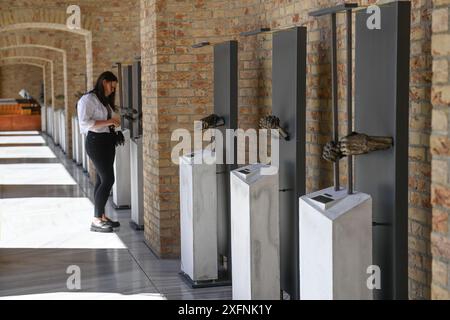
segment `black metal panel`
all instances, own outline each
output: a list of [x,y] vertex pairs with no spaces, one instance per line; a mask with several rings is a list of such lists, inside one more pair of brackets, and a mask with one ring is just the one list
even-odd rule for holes
[[[225,129],[231,129],[236,130],[238,122],[238,108],[238,45],[237,41],[229,41],[214,45],[214,113],[224,118],[226,125],[220,128],[225,139]],[[233,164],[217,166],[218,178],[218,212],[219,216],[218,221],[219,253],[225,255],[227,258],[228,277],[231,277],[231,244],[230,181],[230,171],[237,167],[236,154],[236,147],[234,147],[234,159]],[[223,156],[226,157],[225,151]]]
[[273,36],[273,71],[272,90],[273,102],[272,113],[280,118],[280,124],[289,134],[291,138],[289,141],[280,138],[279,179],[280,190],[288,189],[288,191],[280,192],[280,206],[279,210],[280,218],[281,270],[281,289],[289,293],[293,299],[299,299],[299,238],[298,209],[299,197],[305,194],[305,146],[306,90],[306,27],[298,27],[277,32]]
[[134,138],[142,136],[143,132],[142,123],[142,98],[141,87],[142,89],[141,82],[141,61],[137,61],[133,64],[132,71],[132,100],[133,106],[132,117],[134,118],[133,125],[133,130],[131,133],[131,137]]
[[228,129],[237,129],[237,85],[238,81],[237,74],[238,45],[237,41],[229,41],[214,45],[214,113],[220,116],[223,116],[225,120],[225,127]]
[[394,137],[394,145],[392,149],[355,157],[355,185],[357,189],[372,196],[373,202],[373,218],[375,223],[388,223],[389,225],[373,226],[373,262],[381,268],[381,290],[375,290],[375,299],[408,299],[407,268],[408,257],[407,234],[408,212],[408,132],[409,86],[410,2],[395,2],[381,6],[381,30],[369,30],[365,24],[370,14],[360,10],[356,15],[355,116],[355,126],[357,132],[373,135]]
[[[122,66],[122,91],[123,107],[124,111],[125,111],[129,112],[133,105],[132,88],[132,68],[132,65]],[[132,127],[133,123],[132,122],[129,118],[125,117],[123,127],[130,130],[131,133],[132,131]]]

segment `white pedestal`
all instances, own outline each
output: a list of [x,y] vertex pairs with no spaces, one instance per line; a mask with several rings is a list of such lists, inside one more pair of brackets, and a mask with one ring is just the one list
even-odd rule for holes
[[125,139],[124,145],[118,146],[116,149],[116,155],[114,165],[115,182],[112,189],[113,195],[113,203],[116,208],[126,208],[130,207],[131,203],[131,198],[130,163],[130,131],[126,129],[122,131]]
[[75,116],[72,116],[71,121],[72,130],[71,131],[72,151],[72,160],[75,161],[76,161],[76,129]]
[[82,143],[82,135],[80,132],[79,124],[78,119],[76,116],[74,120],[75,122],[75,142],[74,146],[75,152],[75,160],[78,166],[82,164],[82,152],[83,148]]
[[55,145],[59,145],[60,141],[59,139],[60,137],[60,128],[59,124],[60,120],[60,110],[56,110],[53,114],[53,119],[54,127],[53,125],[54,130],[53,134],[53,138]]
[[367,286],[367,280],[370,275],[366,273],[368,268],[372,263],[372,200],[369,195],[357,192],[351,195],[347,195],[347,190],[336,191],[332,187],[301,197],[299,201],[299,229],[300,235],[299,239],[300,257],[300,299],[304,300],[315,299],[319,300],[342,299],[372,299],[372,293]]
[[46,126],[46,118],[47,120],[46,109],[48,109],[44,106],[41,106],[41,130],[42,132],[46,132],[47,131]]
[[255,164],[231,171],[231,237],[232,259],[232,289],[233,299],[253,299],[268,299],[275,300],[280,299],[280,255],[279,232],[279,192],[278,173],[270,175],[261,175],[261,168],[277,170],[273,167],[260,164]]
[[65,115],[65,111],[61,110],[60,113],[60,117],[59,124],[60,128],[59,133],[60,131],[60,137],[59,139],[61,148],[64,152],[65,153],[67,152],[66,145],[66,126]]
[[131,178],[131,220],[132,226],[136,229],[143,229],[144,225],[143,212],[144,212],[143,203],[143,159],[142,138],[138,138],[130,140],[131,157],[130,164]]
[[47,122],[46,126],[47,128],[47,132],[49,136],[53,137],[54,127],[54,123],[53,119],[54,117],[53,112],[53,108],[50,106],[48,106],[46,112],[47,110]]
[[81,134],[82,153],[82,166],[85,171],[87,171],[87,155],[85,146],[86,144],[86,136],[85,134]]
[[218,279],[218,258],[217,219],[216,164],[206,163],[203,160],[203,155],[212,159],[213,155],[210,151],[198,151],[191,154],[180,157],[180,218],[181,240],[181,271],[188,275],[192,281],[201,281],[214,280]]

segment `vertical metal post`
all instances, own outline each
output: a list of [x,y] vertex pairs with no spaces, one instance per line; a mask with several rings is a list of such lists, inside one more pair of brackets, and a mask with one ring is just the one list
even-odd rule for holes
[[[331,50],[332,58],[331,56],[332,79],[332,97],[333,119],[333,138],[335,143],[337,144],[339,140],[338,123],[338,91],[337,68],[337,46],[336,17],[336,13],[331,13],[331,30],[332,34],[331,41]],[[334,162],[334,187],[336,191],[340,189],[339,176],[339,161]]]
[[[346,10],[347,26],[347,134],[351,134],[353,130],[352,102],[352,10]],[[347,159],[348,186],[347,190],[348,194],[353,194],[353,158],[350,154]]]
[[120,108],[123,108],[123,102],[122,85],[122,65],[121,63],[117,63],[118,69],[118,73],[119,91],[119,98]]

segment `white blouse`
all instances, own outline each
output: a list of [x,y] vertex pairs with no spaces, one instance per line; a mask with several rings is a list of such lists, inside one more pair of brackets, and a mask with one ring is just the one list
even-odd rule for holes
[[[77,112],[80,130],[81,133],[86,134],[90,131],[101,133],[108,133],[110,132],[108,127],[97,128],[93,128],[95,121],[102,120],[107,120],[108,114],[107,108],[103,105],[94,93],[90,93],[85,95],[80,98],[77,104]],[[115,113],[111,110],[113,117]]]

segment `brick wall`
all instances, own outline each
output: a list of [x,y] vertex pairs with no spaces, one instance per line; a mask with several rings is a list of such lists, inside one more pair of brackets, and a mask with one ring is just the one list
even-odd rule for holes
[[[157,56],[151,61],[152,77],[144,92],[148,97],[144,122],[146,196],[145,200],[146,240],[160,256],[177,256],[179,252],[179,239],[178,168],[170,162],[170,151],[175,143],[169,141],[172,129],[185,128],[192,130],[192,122],[212,111],[212,48],[190,49],[193,43],[207,40],[213,43],[231,39],[239,40],[239,128],[257,128],[258,118],[271,111],[271,53],[272,34],[264,34],[244,38],[239,36],[240,32],[260,27],[284,28],[296,25],[304,25],[308,27],[307,122],[307,192],[329,186],[332,182],[332,166],[321,159],[322,146],[331,139],[331,85],[329,45],[330,34],[329,21],[325,17],[316,19],[308,16],[310,10],[331,6],[341,1],[248,0],[244,1],[176,1],[158,0],[140,2],[146,12],[145,18],[141,13],[141,25],[148,27],[150,20],[156,30],[146,32],[152,36],[142,39],[143,51],[150,38]],[[431,224],[430,192],[431,160],[429,153],[429,142],[431,115],[430,97],[431,81],[430,39],[431,35],[431,0],[413,0],[412,5],[410,122],[409,177],[409,277],[410,299],[430,298],[431,264],[430,240]],[[340,134],[344,135],[346,131],[345,72],[339,73],[339,116],[341,120]],[[338,69],[344,71],[345,55],[345,41],[338,41]],[[345,29],[343,15],[338,15],[338,39],[343,40]],[[346,184],[346,162],[341,161],[341,184]],[[359,5],[367,5],[376,1],[359,1]],[[150,89],[156,89],[157,95],[145,91]]]
[[433,106],[432,119],[431,151],[432,157],[432,222],[431,245],[433,258],[432,263],[432,276],[431,295],[433,299],[450,299],[450,285],[449,281],[450,271],[450,234],[449,227],[450,199],[450,177],[449,173],[450,155],[449,107],[450,103],[450,31],[449,12],[450,0],[433,0],[432,29],[432,46],[433,68],[431,101]]
[[34,97],[38,100],[41,90],[41,86],[43,79],[43,72],[39,67],[27,65],[0,65],[0,98],[21,98],[19,94],[18,94],[21,89],[25,89]]

